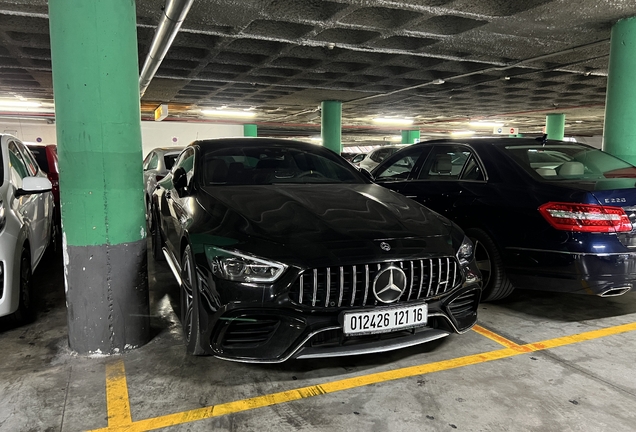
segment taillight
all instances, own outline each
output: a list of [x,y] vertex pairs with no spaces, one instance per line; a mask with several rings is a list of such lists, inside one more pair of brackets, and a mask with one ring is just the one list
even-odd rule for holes
[[162,175],[156,175],[156,180],[157,182],[161,180],[166,176]]
[[539,211],[549,224],[559,230],[582,232],[624,232],[632,230],[632,225],[627,215],[623,209],[618,207],[584,204],[549,202],[539,207]]

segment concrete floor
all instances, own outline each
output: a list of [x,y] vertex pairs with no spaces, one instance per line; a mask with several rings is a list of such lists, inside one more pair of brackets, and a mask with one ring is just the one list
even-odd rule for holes
[[[33,276],[43,298],[37,323],[12,329],[0,319],[0,431],[21,432],[92,430],[112,426],[109,430],[224,431],[477,431],[636,431],[636,374],[633,370],[636,348],[636,294],[607,299],[536,292],[517,293],[507,301],[480,306],[480,328],[427,345],[386,354],[316,361],[298,361],[268,366],[231,363],[208,357],[191,357],[184,353],[179,323],[170,306],[177,287],[166,265],[149,264],[154,337],[148,345],[120,356],[87,358],[70,353],[66,341],[66,317],[61,259],[58,255],[43,263]],[[525,345],[546,340],[542,345]]]

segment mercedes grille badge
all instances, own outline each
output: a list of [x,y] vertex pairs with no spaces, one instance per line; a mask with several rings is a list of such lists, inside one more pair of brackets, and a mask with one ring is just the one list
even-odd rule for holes
[[406,288],[407,282],[405,273],[399,267],[390,266],[377,274],[374,280],[373,287],[373,292],[375,297],[379,302],[386,303],[392,303],[398,300]]
[[380,243],[380,247],[383,251],[387,251],[387,252],[391,250],[391,246],[387,243],[386,242],[382,242]]

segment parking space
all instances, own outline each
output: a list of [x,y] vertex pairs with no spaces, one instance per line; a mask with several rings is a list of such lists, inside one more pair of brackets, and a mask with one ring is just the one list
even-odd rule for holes
[[54,264],[33,275],[48,291],[41,306],[40,319],[31,326],[10,329],[4,322],[0,336],[1,362],[0,430],[40,431],[245,430],[469,430],[535,430],[539,431],[594,430],[630,430],[633,418],[632,409],[636,396],[636,380],[631,372],[636,347],[636,296],[630,294],[612,299],[536,292],[519,293],[504,302],[480,305],[480,324],[464,335],[454,335],[430,344],[389,353],[324,360],[293,361],[278,365],[258,365],[227,362],[210,357],[195,357],[185,354],[180,324],[172,309],[176,287],[168,268],[150,261],[153,339],[148,345],[120,356],[88,358],[71,354],[66,345],[64,305],[61,270]]

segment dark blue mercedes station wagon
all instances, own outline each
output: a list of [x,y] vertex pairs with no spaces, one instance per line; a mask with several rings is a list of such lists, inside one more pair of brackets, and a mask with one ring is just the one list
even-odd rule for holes
[[484,285],[483,300],[497,300],[510,295],[515,288],[592,294],[605,297],[620,295],[630,290],[636,282],[636,167],[620,159],[592,147],[578,143],[526,138],[486,138],[482,139],[428,141],[410,146],[393,155],[378,166],[372,174],[377,183],[415,200],[456,222],[474,242],[477,263],[482,273]]

